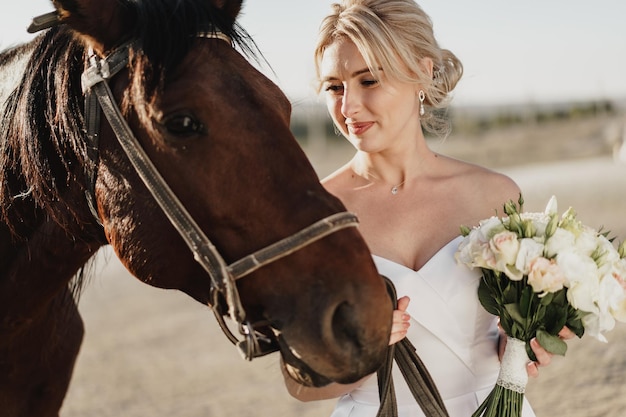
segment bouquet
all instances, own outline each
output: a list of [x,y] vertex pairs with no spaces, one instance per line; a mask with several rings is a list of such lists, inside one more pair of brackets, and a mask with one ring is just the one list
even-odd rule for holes
[[478,296],[481,303],[488,312],[500,317],[500,323],[508,338],[496,386],[471,417],[520,417],[525,389],[528,379],[526,368],[529,359],[536,360],[529,343],[534,336],[543,348],[554,354],[565,355],[567,344],[558,337],[559,332],[565,325],[580,338],[585,333],[605,342],[603,333],[612,329],[617,321],[626,322],[626,263],[624,242],[616,249],[606,233],[589,228],[577,220],[575,211],[571,208],[558,216],[555,196],[550,200],[544,213],[526,213],[522,211],[524,201],[520,195],[518,205],[511,201],[504,205],[505,217],[485,219],[473,230],[462,226],[463,239],[456,254],[457,261],[471,268],[480,268],[483,276],[479,285]]

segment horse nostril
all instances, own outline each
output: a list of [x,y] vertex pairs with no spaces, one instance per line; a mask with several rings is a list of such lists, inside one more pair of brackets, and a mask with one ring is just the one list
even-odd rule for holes
[[338,344],[344,349],[353,349],[357,352],[361,352],[362,346],[359,336],[359,324],[355,317],[355,312],[353,307],[346,302],[342,302],[337,307],[332,318],[332,334],[335,341]]

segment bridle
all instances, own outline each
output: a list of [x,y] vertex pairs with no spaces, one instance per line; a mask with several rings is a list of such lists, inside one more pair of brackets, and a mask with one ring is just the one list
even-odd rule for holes
[[[116,103],[107,81],[128,65],[130,44],[124,44],[102,60],[90,50],[89,65],[82,75],[82,86],[85,97],[85,117],[87,128],[88,154],[95,166],[87,170],[87,183],[86,198],[93,216],[100,222],[96,207],[95,188],[99,130],[101,109],[134,168],[153,197],[191,250],[195,259],[205,269],[211,280],[209,305],[212,309],[219,324],[225,334],[247,360],[278,350],[277,342],[258,330],[260,326],[269,327],[269,323],[251,323],[248,319],[240,299],[236,285],[237,280],[268,264],[284,257],[328,235],[348,227],[355,227],[359,223],[354,213],[342,212],[331,215],[294,234],[228,265],[161,176],[133,134]],[[226,325],[220,306],[220,299],[227,303],[229,316],[238,326],[242,340],[238,339]],[[218,30],[200,33],[196,36],[225,41],[232,45],[230,38]]]

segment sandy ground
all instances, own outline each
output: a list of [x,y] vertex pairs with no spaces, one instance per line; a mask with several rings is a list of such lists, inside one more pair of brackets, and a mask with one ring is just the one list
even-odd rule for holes
[[[61,413],[61,417],[166,417],[235,416],[241,417],[288,416],[308,417],[329,415],[335,401],[300,403],[290,398],[284,389],[276,354],[249,363],[244,361],[217,328],[210,311],[179,292],[154,289],[133,279],[106,249],[101,253],[96,266],[96,275],[81,299],[80,306],[86,325],[86,336],[68,395]],[[540,378],[531,380],[527,393],[539,417],[563,416],[574,417],[623,417],[626,413],[626,325],[621,325],[608,335],[610,343],[603,344],[592,339],[571,342],[568,354],[542,370]],[[573,205],[585,223],[595,227],[603,226],[626,238],[626,165],[618,165],[606,156],[565,162],[501,169],[516,180],[524,191],[528,210],[542,210],[550,195],[557,194],[561,210]],[[336,153],[327,153],[311,159],[322,175],[328,170],[323,163],[339,166]]]

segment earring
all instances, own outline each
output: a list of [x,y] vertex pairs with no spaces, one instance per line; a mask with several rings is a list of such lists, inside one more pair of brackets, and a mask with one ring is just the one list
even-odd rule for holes
[[419,109],[420,116],[423,116],[425,113],[424,102],[425,98],[425,94],[423,90],[420,90],[418,94],[418,96],[420,103],[420,111]]

